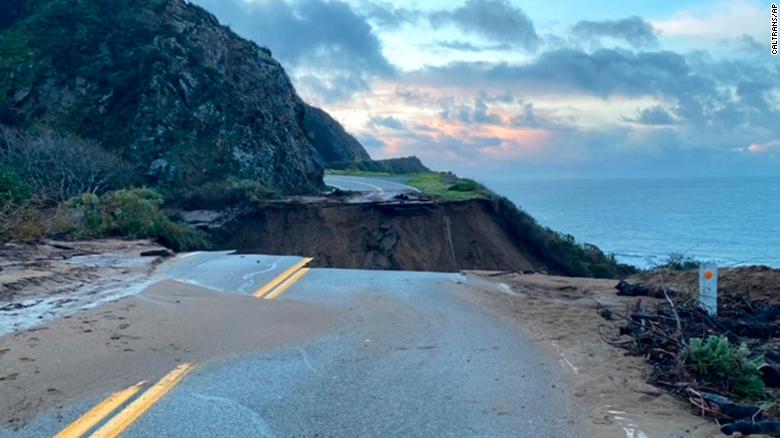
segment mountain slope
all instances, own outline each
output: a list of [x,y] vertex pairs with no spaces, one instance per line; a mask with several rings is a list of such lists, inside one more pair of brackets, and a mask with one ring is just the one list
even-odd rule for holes
[[330,169],[396,173],[397,174],[430,172],[417,157],[406,157],[381,160],[373,160],[357,139],[345,130],[343,126],[326,112],[310,105],[306,105],[304,125],[325,166]]
[[351,135],[345,131],[342,125],[321,109],[306,104],[304,124],[311,136],[314,146],[320,155],[326,167],[339,168],[346,164],[361,161],[370,161],[370,157],[361,144]]
[[137,183],[150,184],[173,190],[229,179],[252,179],[290,194],[309,192],[321,187],[322,167],[320,160],[303,126],[305,107],[280,64],[273,59],[269,50],[237,36],[206,11],[183,0],[125,0],[117,2],[94,0],[10,0],[0,34],[0,124],[30,129],[41,125],[71,132],[96,142],[131,163]]

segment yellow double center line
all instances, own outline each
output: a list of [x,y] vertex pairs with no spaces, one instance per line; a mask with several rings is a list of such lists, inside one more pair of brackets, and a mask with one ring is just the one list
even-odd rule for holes
[[304,267],[314,259],[312,258],[304,258],[255,292],[253,296],[257,298],[263,298],[271,300],[275,299],[283,293],[290,287],[298,281],[310,271],[310,269]]
[[[178,366],[145,392],[139,396],[118,413],[107,421],[91,435],[91,438],[111,438],[118,437],[140,418],[177,385],[193,368],[193,364],[185,363]],[[145,384],[145,381],[111,395],[90,410],[56,435],[55,438],[79,438],[94,428],[120,407],[124,405],[140,391]],[[264,298],[270,300],[276,299],[311,270],[305,266],[311,262],[313,258],[304,258],[258,290],[253,295],[258,298]]]
[[[193,368],[193,363],[182,363],[128,405],[91,435],[92,438],[118,437],[177,385]],[[55,438],[77,438],[82,436],[102,421],[109,415],[140,391],[145,382],[141,382],[124,390],[111,395],[56,435]]]

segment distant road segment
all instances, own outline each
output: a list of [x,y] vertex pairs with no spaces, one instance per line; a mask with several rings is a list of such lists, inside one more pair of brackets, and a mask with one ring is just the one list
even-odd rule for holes
[[362,194],[373,199],[390,199],[397,195],[405,193],[419,193],[418,189],[402,183],[375,177],[339,176],[341,175],[326,175],[324,179],[325,184],[331,187],[341,190],[364,193]]

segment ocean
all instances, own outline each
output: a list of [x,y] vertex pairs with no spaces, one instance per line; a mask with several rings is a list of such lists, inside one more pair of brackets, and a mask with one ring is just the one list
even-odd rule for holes
[[722,267],[759,264],[780,268],[780,178],[707,178],[671,179],[570,179],[535,181],[488,181],[486,186],[507,197],[536,218],[538,222],[555,230],[573,235],[578,241],[595,244],[608,253],[614,254],[619,261],[645,268],[667,261],[671,253],[680,253],[701,261],[714,261]]

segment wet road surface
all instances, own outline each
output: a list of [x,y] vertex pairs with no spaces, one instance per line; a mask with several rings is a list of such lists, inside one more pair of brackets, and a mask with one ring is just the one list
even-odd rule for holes
[[[475,306],[466,296],[476,291],[461,274],[314,269],[279,296],[278,300],[314,303],[335,309],[342,315],[334,329],[321,334],[317,339],[234,357],[202,362],[165,396],[125,430],[123,437],[175,436],[198,437],[360,437],[373,436],[440,437],[572,437],[587,436],[582,415],[572,401],[556,363],[526,338],[517,325]],[[165,270],[166,275],[227,293],[249,295],[301,259],[293,257],[228,255],[224,253],[198,253],[184,257]],[[0,429],[0,436],[52,436],[101,400],[80,400],[39,416],[18,432]],[[263,320],[257,320],[257,331],[263,331]],[[290,320],[290,326],[303,322]]]

